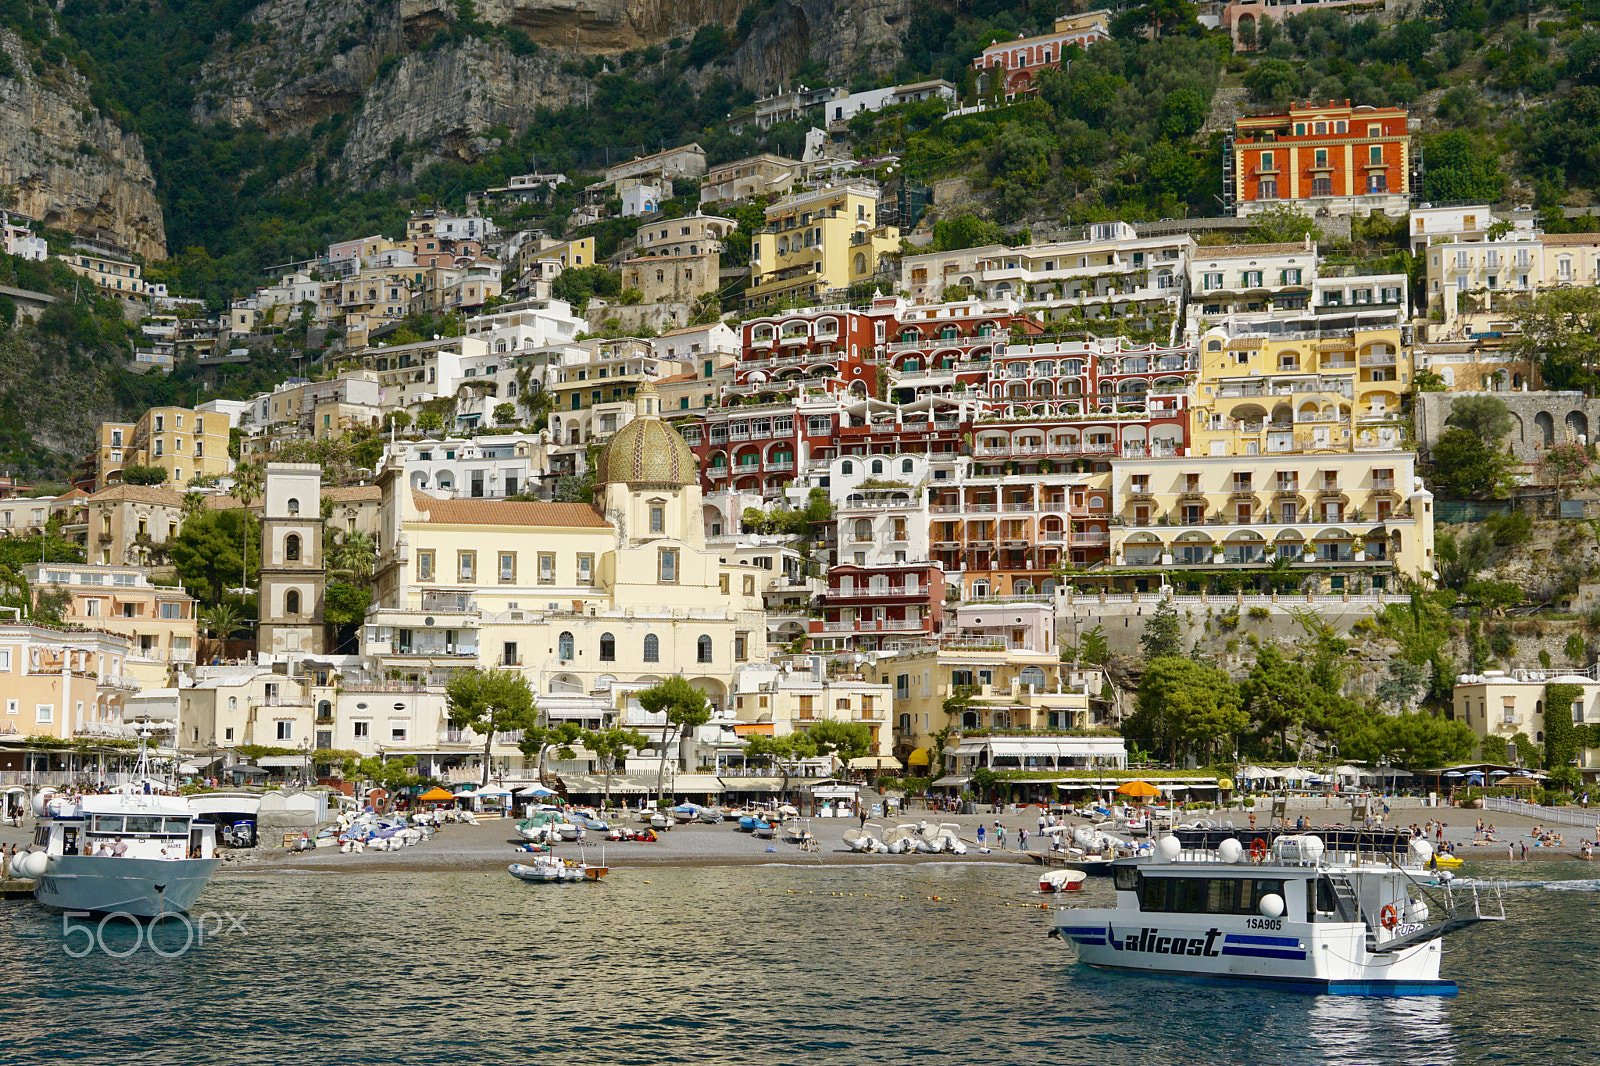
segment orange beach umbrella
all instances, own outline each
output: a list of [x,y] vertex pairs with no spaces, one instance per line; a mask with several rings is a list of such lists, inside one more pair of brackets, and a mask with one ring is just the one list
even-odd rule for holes
[[1116,790],[1118,794],[1146,798],[1159,796],[1159,789],[1141,780],[1136,780],[1122,785]]

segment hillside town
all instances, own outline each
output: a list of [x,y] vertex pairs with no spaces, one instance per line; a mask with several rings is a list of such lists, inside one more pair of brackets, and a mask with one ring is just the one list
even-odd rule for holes
[[[240,784],[335,777],[344,759],[398,760],[438,782],[560,783],[572,796],[599,794],[606,752],[529,750],[519,730],[482,735],[453,721],[446,686],[464,671],[506,669],[526,680],[545,725],[639,731],[615,788],[653,793],[659,764],[678,798],[777,792],[792,777],[899,774],[960,794],[984,768],[1033,785],[1075,772],[1118,772],[1138,757],[1123,728],[1135,708],[1109,660],[1137,654],[1147,622],[1162,610],[1272,620],[1367,616],[1441,580],[1439,492],[1420,461],[1449,433],[1456,404],[1494,396],[1509,421],[1516,480],[1536,497],[1558,450],[1591,451],[1592,398],[1548,388],[1519,340],[1515,303],[1600,283],[1600,234],[1547,233],[1526,206],[1421,202],[1407,109],[1328,100],[1239,117],[1227,140],[1224,214],[1210,218],[1080,223],[971,246],[934,240],[941,190],[880,183],[884,163],[842,157],[828,135],[879,109],[957,96],[938,80],[857,94],[799,88],[762,99],[742,122],[816,121],[803,161],[768,153],[713,167],[694,142],[617,163],[588,185],[565,236],[497,225],[496,208],[573,184],[565,174],[530,173],[469,195],[467,211],[415,210],[401,235],[342,239],[217,313],[144,277],[139,259],[97,234],[54,253],[24,218],[6,217],[6,252],[31,261],[55,257],[140,323],[130,371],[248,364],[293,326],[307,338],[301,372],[254,396],[148,408],[133,422],[102,423],[67,492],[40,496],[13,482],[0,500],[0,532],[41,546],[20,575],[32,601],[0,622],[0,668],[7,676],[0,773],[38,780],[100,772],[132,734],[130,708],[175,725],[165,750],[192,775]],[[1480,738],[1545,737],[1545,682],[1580,684],[1575,722],[1600,721],[1600,679],[1585,661],[1554,669],[1464,674],[1458,716]],[[1063,19],[1053,36],[999,43],[975,61],[992,102],[1029,94],[1032,74],[1106,29],[1093,15]],[[1407,227],[1423,285],[1396,256],[1361,257],[1336,236],[1376,216]],[[688,725],[639,698],[675,676],[703,695],[710,715]],[[773,744],[829,722],[856,726],[825,753]],[[564,299],[563,275],[598,270],[615,278],[614,295]],[[584,226],[626,218],[633,235],[605,259]],[[726,253],[752,203],[764,214],[743,264]],[[1289,239],[1260,240],[1262,221],[1305,223]],[[11,291],[25,321],[54,298]],[[1584,777],[1600,772],[1600,748],[1579,750]]]

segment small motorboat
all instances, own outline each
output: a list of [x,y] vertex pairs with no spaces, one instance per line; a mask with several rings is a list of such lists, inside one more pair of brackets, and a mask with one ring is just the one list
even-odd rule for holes
[[719,824],[725,819],[721,811],[713,808],[701,808],[698,814],[698,821],[704,824],[710,824],[714,825]]
[[776,835],[776,828],[771,822],[764,819],[758,819],[753,829],[753,835],[758,838],[763,839],[774,839]]
[[1457,868],[1461,866],[1464,860],[1454,855],[1435,853],[1428,861],[1428,868],[1432,869]]
[[671,813],[674,820],[679,824],[687,824],[695,821],[701,809],[697,805],[687,803],[672,808]]
[[1073,869],[1053,869],[1041,874],[1039,882],[1040,893],[1055,893],[1080,890],[1087,876],[1084,871]]
[[513,876],[524,881],[540,883],[563,883],[580,881],[584,879],[582,863],[574,863],[547,855],[538,855],[531,864],[515,863],[508,866],[508,872]]
[[760,819],[754,815],[747,814],[739,817],[737,824],[740,831],[747,832],[753,832]]

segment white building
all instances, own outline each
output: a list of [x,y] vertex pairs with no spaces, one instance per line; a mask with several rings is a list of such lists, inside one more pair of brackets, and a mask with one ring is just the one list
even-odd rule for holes
[[513,433],[464,439],[397,441],[387,446],[386,462],[398,461],[404,465],[406,483],[413,489],[426,491],[436,496],[495,499],[527,493],[537,487],[539,479],[546,473],[544,444],[539,434]]

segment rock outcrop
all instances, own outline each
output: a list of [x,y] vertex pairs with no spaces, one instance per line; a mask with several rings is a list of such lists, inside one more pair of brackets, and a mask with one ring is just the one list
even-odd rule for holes
[[35,68],[33,58],[16,34],[0,29],[0,46],[10,58],[13,75],[0,79],[0,189],[10,190],[13,209],[42,221],[45,225],[75,232],[96,229],[113,234],[126,248],[150,259],[166,258],[166,235],[162,209],[155,195],[155,182],[139,137],[123,130],[93,107],[85,77],[65,62]]

